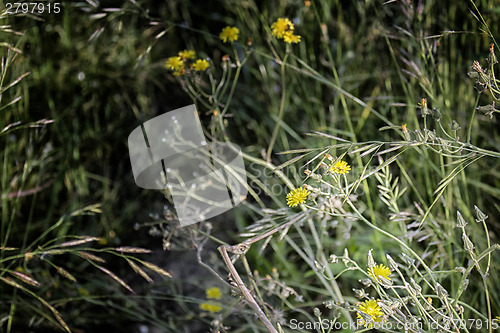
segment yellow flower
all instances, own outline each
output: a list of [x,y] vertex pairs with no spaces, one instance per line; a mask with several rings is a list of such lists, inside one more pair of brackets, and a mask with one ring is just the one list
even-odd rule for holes
[[298,205],[298,204],[305,203],[308,195],[310,194],[310,191],[303,187],[301,187],[295,189],[288,193],[286,197],[287,199],[287,205],[290,207],[294,207]]
[[207,60],[203,59],[197,59],[193,66],[192,66],[195,71],[202,71],[206,70],[209,66],[209,62]]
[[206,290],[206,297],[209,299],[220,299],[221,295],[221,292],[219,288],[217,287],[213,287]]
[[301,36],[299,35],[294,35],[293,32],[289,31],[287,32],[286,32],[283,38],[283,40],[287,43],[291,44],[292,43],[299,43],[301,40]]
[[367,270],[369,275],[374,279],[380,282],[381,282],[381,279],[378,277],[381,276],[389,280],[391,280],[391,278],[389,276],[391,273],[390,269],[387,267],[381,264],[380,265],[373,267],[373,272],[372,274],[372,269],[368,268]]
[[276,22],[274,22],[271,26],[272,31],[272,35],[273,35],[278,38],[284,38],[285,34],[288,32],[293,33],[294,28],[294,24],[287,18],[278,18]]
[[205,310],[203,311],[214,312],[212,313],[218,312],[222,310],[222,307],[218,305],[207,303],[204,303],[200,304],[200,309]]
[[333,166],[330,166],[330,171],[334,173],[343,174],[348,174],[351,169],[347,162],[340,160],[341,161],[337,161]]
[[368,300],[364,302],[363,302],[358,305],[358,311],[357,315],[358,319],[358,323],[366,327],[372,327],[374,323],[369,323],[365,321],[363,317],[359,312],[362,312],[367,315],[371,317],[371,320],[373,320],[373,322],[380,322],[382,321],[383,313],[380,307],[375,300]]
[[235,27],[228,26],[224,28],[223,29],[219,36],[221,40],[225,43],[229,42],[233,42],[237,40],[238,39],[239,29]]
[[166,60],[165,65],[166,68],[171,70],[178,71],[184,68],[184,63],[181,58],[182,57],[176,56],[178,57],[171,57]]
[[186,50],[178,52],[178,56],[182,58],[183,60],[188,59],[193,59],[195,56],[195,51],[193,50]]

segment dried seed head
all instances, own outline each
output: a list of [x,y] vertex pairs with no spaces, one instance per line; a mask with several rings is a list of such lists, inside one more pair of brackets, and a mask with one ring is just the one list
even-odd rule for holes
[[472,69],[479,73],[482,73],[483,71],[483,70],[479,62],[478,61],[474,61],[472,67]]
[[457,212],[457,222],[456,227],[460,228],[464,228],[467,224],[467,223],[464,219],[462,215],[458,210]]

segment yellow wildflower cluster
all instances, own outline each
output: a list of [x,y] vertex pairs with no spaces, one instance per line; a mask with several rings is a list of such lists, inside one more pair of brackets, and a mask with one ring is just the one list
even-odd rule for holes
[[343,174],[348,174],[351,169],[351,168],[347,162],[340,160],[334,164],[330,166],[330,171],[334,173]]
[[368,300],[363,302],[358,305],[358,311],[357,315],[358,319],[358,323],[366,327],[373,327],[373,323],[369,322],[366,322],[364,318],[359,312],[361,312],[370,317],[372,321],[377,323],[382,321],[383,315],[382,310],[375,300]]
[[239,30],[238,28],[229,26],[226,26],[222,31],[219,36],[221,40],[225,43],[229,42],[233,42],[237,40],[238,40]]
[[[222,310],[222,307],[216,303],[211,303],[205,302],[201,304],[200,305],[200,309],[206,311],[214,313]],[[218,300],[221,298],[221,294],[222,294],[219,288],[217,287],[211,287],[206,290],[206,295],[207,299],[214,299]]]
[[287,43],[291,44],[292,43],[299,43],[301,40],[301,35],[294,35],[294,24],[287,18],[278,18],[276,22],[274,22],[271,26],[272,31],[272,35],[279,39],[283,39]]
[[286,197],[287,201],[287,205],[290,207],[294,207],[298,205],[298,204],[305,203],[307,198],[310,193],[310,191],[303,187],[301,187],[295,189],[288,193]]
[[[367,270],[369,275],[374,279],[380,282],[381,282],[380,276],[388,280],[392,280],[391,279],[389,276],[391,273],[390,269],[384,265],[380,264],[380,265],[373,267],[372,269],[368,268]],[[372,271],[373,268],[373,273]]]
[[[186,50],[178,52],[178,56],[169,57],[165,63],[165,68],[173,71],[173,75],[176,76],[184,75],[186,71],[186,66],[187,62],[195,58],[196,54],[194,50]],[[204,71],[210,66],[209,62],[205,59],[198,59],[194,62],[190,62],[190,68],[196,71]]]

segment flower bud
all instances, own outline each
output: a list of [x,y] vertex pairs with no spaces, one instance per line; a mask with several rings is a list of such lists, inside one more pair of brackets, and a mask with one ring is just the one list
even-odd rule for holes
[[474,207],[476,215],[476,222],[484,222],[488,217],[489,216],[484,213],[475,205]]
[[372,268],[376,266],[376,263],[373,257],[372,253],[373,249],[370,249],[368,253],[367,266],[367,267],[371,269]]
[[487,60],[489,64],[490,65],[494,65],[494,64],[498,63],[494,50],[494,44],[492,43],[491,42],[489,50],[490,52],[488,57]]
[[470,253],[473,252],[474,248],[474,246],[472,242],[469,238],[464,232],[462,235],[462,237],[464,244],[464,249],[468,252]]
[[456,227],[460,228],[464,228],[467,224],[467,223],[464,219],[460,212],[458,210],[457,212],[457,222]]

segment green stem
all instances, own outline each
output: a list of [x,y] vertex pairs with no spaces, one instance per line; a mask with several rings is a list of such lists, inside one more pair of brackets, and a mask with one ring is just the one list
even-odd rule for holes
[[281,94],[282,92],[279,111],[278,115],[278,119],[274,129],[272,135],[266,154],[266,161],[269,162],[271,161],[271,156],[274,146],[279,130],[283,116],[284,112],[286,97],[286,87],[285,76],[286,62],[288,58],[289,54],[289,47],[287,44],[287,51],[285,56],[281,64]]

